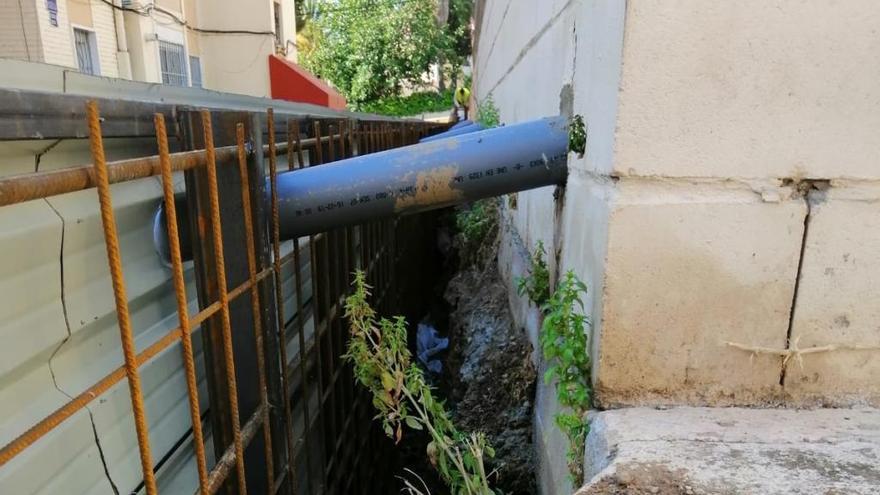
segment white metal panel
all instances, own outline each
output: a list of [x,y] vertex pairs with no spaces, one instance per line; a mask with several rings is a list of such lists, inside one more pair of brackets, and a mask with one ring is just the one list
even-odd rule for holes
[[[5,444],[123,363],[122,353],[95,189],[0,208],[0,246],[7,256],[0,258],[0,340],[0,443]],[[0,493],[104,494],[113,492],[97,445],[103,448],[107,471],[122,494],[136,489],[142,479],[127,383],[123,380],[0,469]],[[160,263],[152,245],[152,215],[161,199],[161,188],[157,177],[112,186],[137,350],[142,350],[178,325],[170,271]],[[154,461],[158,463],[186,436],[191,428],[180,344],[174,344],[141,368]],[[0,143],[3,171],[17,173],[33,171],[36,155],[51,144],[55,145],[40,158],[40,171],[90,163],[87,140],[65,140],[59,143],[41,141]],[[152,140],[106,140],[108,160],[155,153]],[[203,413],[208,404],[200,337],[194,337]],[[187,276],[192,315],[197,311],[196,293],[190,272]],[[182,175],[175,177],[178,191],[182,188]]]
[[87,409],[83,409],[0,469],[0,493],[14,495],[50,495],[69,494],[104,495],[112,493],[112,488],[105,475],[101,459],[101,455],[94,441],[94,434]]

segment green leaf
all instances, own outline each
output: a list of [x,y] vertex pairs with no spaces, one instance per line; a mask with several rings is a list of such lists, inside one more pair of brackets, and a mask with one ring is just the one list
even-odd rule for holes
[[384,391],[390,391],[394,389],[396,385],[396,381],[391,374],[384,370],[381,375],[381,381]]
[[408,427],[409,427],[415,430],[421,430],[423,429],[422,424],[414,417],[411,416],[407,417],[405,421]]

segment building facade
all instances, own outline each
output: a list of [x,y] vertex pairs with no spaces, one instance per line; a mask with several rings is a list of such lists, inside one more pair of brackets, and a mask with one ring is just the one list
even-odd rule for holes
[[[584,301],[592,321],[591,355],[595,401],[603,409],[674,405],[763,407],[860,406],[880,404],[880,344],[878,292],[880,288],[880,147],[876,146],[880,125],[878,4],[866,0],[841,3],[749,0],[692,2],[592,0],[477,1],[473,96],[478,105],[491,95],[506,125],[560,113],[582,115],[587,131],[586,154],[569,156],[569,179],[564,189],[545,188],[521,193],[504,210],[505,229],[499,259],[511,288],[510,302],[517,320],[537,342],[541,315],[515,293],[515,279],[528,273],[528,252],[542,240],[556,276],[572,269],[590,288]],[[539,382],[535,419],[543,493],[566,493],[565,442],[551,418],[558,409],[552,387]]]
[[294,0],[250,0],[246,2],[231,0],[23,0],[19,1],[3,0],[0,4],[0,57],[39,62],[74,68],[86,74],[179,86],[200,87],[220,91],[266,97],[272,95],[267,58],[274,54],[291,61],[296,61]]

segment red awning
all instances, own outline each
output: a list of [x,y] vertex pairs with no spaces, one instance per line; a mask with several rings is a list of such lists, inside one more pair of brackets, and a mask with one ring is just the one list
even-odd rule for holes
[[273,53],[269,58],[270,81],[272,98],[318,105],[338,110],[346,110],[346,101],[344,97],[326,83],[300,66]]

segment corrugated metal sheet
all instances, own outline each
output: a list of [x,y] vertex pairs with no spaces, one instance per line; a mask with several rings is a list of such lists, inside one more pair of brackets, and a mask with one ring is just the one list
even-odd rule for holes
[[[123,363],[96,192],[92,189],[0,208],[0,242],[4,256],[0,257],[0,396],[0,445],[8,442]],[[142,480],[127,382],[122,381],[0,470],[0,493],[29,494],[97,494],[138,491]],[[163,195],[157,177],[112,186],[136,344],[139,352],[178,324],[169,269],[161,263],[152,245],[152,216]],[[166,458],[158,475],[160,485],[174,489],[165,493],[190,493],[199,485],[191,444],[191,428],[180,345],[175,343],[141,368],[154,462]],[[0,176],[33,171],[37,155],[49,144],[40,141],[0,143]],[[40,171],[90,162],[88,146],[84,139],[60,142],[39,158]],[[108,159],[118,159],[156,153],[148,140],[107,140]],[[296,313],[293,260],[282,265],[284,312],[292,321]],[[198,329],[194,337],[202,412],[209,408]],[[311,278],[307,240],[302,239],[302,268],[305,301],[311,300]],[[290,367],[298,366],[299,340],[290,332],[287,344]],[[187,273],[187,290],[192,315],[198,311],[191,266]],[[282,244],[282,256],[292,252],[293,241]],[[308,319],[305,332],[310,338],[314,331],[313,320]],[[287,168],[283,158],[278,167]],[[177,179],[182,191],[182,176]]]
[[[0,350],[0,440],[5,443],[119,366],[123,361],[95,189],[86,190],[0,209],[1,240],[5,256],[0,259],[0,334],[4,340]],[[136,491],[142,479],[126,381],[122,381],[0,471],[2,493],[112,493],[111,482],[121,493]],[[141,350],[178,325],[169,270],[161,263],[152,246],[151,218],[161,198],[161,187],[156,177],[112,186],[137,348]],[[157,461],[168,455],[191,429],[180,346],[176,343],[141,368],[154,457]],[[86,141],[72,140],[61,143],[40,158],[40,171],[90,161]],[[107,142],[108,157],[115,159],[156,153],[148,141],[117,140]],[[20,163],[10,171],[19,173],[31,143],[5,143],[0,146],[1,163]],[[203,410],[208,407],[204,373],[200,373],[200,400]],[[197,309],[195,288],[189,276],[188,293],[194,313]],[[196,336],[197,365],[202,369],[201,339]]]
[[[5,445],[124,363],[95,189],[90,189],[0,208],[0,377],[0,446]],[[127,381],[122,380],[0,468],[0,494],[87,494],[142,492],[142,476]],[[163,195],[159,179],[154,177],[111,186],[136,347],[139,352],[158,340],[178,324],[170,272],[152,248],[152,216]],[[198,485],[180,344],[175,343],[140,367],[153,460],[158,466],[157,481],[163,493],[192,493]],[[263,112],[269,104],[280,110],[318,114],[326,110],[216,93],[174,89],[67,74],[60,68],[0,61],[0,86],[49,89],[61,79],[61,91],[83,94],[135,96],[141,100],[222,106]],[[312,313],[312,274],[309,242],[300,239],[304,315],[297,317],[292,259],[282,266],[282,299],[287,320],[286,350],[291,374],[290,389],[301,393],[299,323],[303,321],[306,355],[313,360],[320,359],[312,350],[316,326]],[[0,176],[63,168],[92,162],[86,139],[49,140],[0,141]],[[330,402],[312,385],[307,402],[311,410],[315,483],[325,478],[325,462],[338,446],[329,445],[327,456],[322,453],[325,424],[336,416],[315,421],[317,410],[336,404],[333,391]],[[104,139],[108,160],[156,154],[155,143],[150,139]],[[193,337],[203,419],[210,413],[199,329]],[[191,262],[186,267],[187,291],[192,316],[198,310]],[[303,407],[294,408],[292,423],[297,432],[304,431]],[[209,468],[214,464],[211,428],[205,427]],[[293,241],[282,244],[282,257],[293,251]],[[279,171],[287,168],[285,157],[279,156]],[[336,469],[345,470],[344,459],[336,459]],[[332,258],[322,262],[340,272]],[[35,83],[34,72],[48,79]],[[178,190],[183,190],[182,177],[177,177]],[[300,455],[297,470],[305,469]]]

